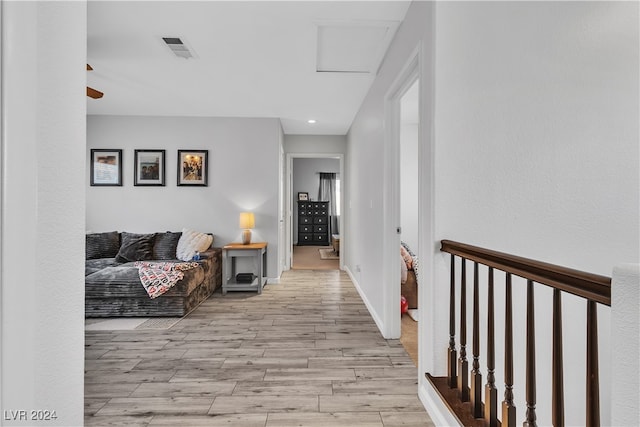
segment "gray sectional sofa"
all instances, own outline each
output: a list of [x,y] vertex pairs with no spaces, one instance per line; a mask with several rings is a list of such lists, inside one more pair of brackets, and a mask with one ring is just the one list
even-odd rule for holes
[[154,299],[150,298],[141,283],[135,261],[157,261],[180,262],[176,257],[176,248],[181,232],[168,232],[148,234],[137,234],[113,231],[104,233],[91,233],[86,235],[85,290],[85,317],[180,317],[185,315],[207,298],[221,285],[221,248],[211,247],[200,253],[199,267],[184,271],[184,277],[180,280],[167,292]]

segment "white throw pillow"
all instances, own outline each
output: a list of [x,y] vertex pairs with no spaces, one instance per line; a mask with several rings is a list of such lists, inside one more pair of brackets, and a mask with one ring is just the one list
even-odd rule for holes
[[400,261],[401,267],[401,284],[405,284],[407,280],[408,272],[407,266],[402,255],[400,256],[401,262]]
[[196,251],[201,252],[205,251],[210,247],[213,242],[213,236],[207,234],[184,228],[182,230],[182,234],[178,242],[176,250],[176,256],[179,260],[186,261],[191,261]]

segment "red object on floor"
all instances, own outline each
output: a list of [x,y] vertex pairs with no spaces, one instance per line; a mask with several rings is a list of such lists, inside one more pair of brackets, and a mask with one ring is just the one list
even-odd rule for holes
[[403,296],[401,296],[401,314],[403,314],[407,313],[408,309],[408,303],[405,297]]

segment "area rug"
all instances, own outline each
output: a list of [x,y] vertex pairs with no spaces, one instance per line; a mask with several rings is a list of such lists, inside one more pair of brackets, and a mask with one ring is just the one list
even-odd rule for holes
[[339,259],[339,255],[334,252],[332,248],[320,248],[319,250],[321,259],[330,260],[335,260]]
[[135,328],[136,330],[145,329],[169,329],[182,319],[178,317],[163,317],[159,318],[150,318],[143,323],[139,325]]
[[166,317],[152,318],[143,317],[139,318],[104,318],[85,319],[85,330],[91,331],[104,330],[102,331],[115,330],[124,330],[169,329],[183,318],[177,317]]

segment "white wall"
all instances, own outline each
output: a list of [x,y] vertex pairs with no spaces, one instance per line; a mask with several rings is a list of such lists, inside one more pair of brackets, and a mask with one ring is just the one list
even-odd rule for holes
[[318,200],[319,180],[319,173],[324,172],[339,173],[339,159],[329,158],[293,158],[293,193],[296,198],[298,192],[308,192],[309,196],[312,200]]
[[284,147],[285,153],[311,153],[315,154],[320,153],[340,153],[344,154],[346,151],[347,138],[343,135],[284,135]]
[[[436,181],[437,239],[446,237],[583,270],[611,276],[614,264],[639,260],[638,104],[638,5],[630,3],[572,3],[514,4],[496,5],[438,5],[436,73],[437,79],[436,176],[457,175],[456,179]],[[565,350],[585,348],[584,332],[573,319],[585,319],[582,304],[569,299],[565,312]],[[609,395],[611,357],[608,332],[609,310],[600,310],[601,334],[602,397]],[[576,354],[565,373],[565,384],[582,384],[584,375],[583,353]],[[577,408],[566,416],[568,426],[582,423],[583,394],[566,392],[567,406]],[[550,343],[544,321],[540,323],[538,354],[549,354]],[[543,424],[550,419],[550,406],[539,403],[538,418]],[[608,424],[610,404],[604,400],[602,407],[603,424]],[[537,365],[540,372],[548,371],[550,360],[541,357]],[[549,380],[540,375],[540,396]],[[463,33],[451,31],[452,26],[467,29]],[[550,299],[540,298],[541,310]]]
[[[293,188],[292,195],[296,201],[298,192],[307,192],[311,200],[318,200],[319,180],[319,172],[340,173],[340,163],[339,159],[329,158],[293,158]],[[293,241],[297,244],[298,228],[298,212],[294,202],[293,221]]]
[[[86,98],[84,84],[86,77],[86,2],[2,2],[2,174],[1,327],[0,410],[3,415],[2,425],[83,425],[84,307],[84,191]],[[35,421],[27,410],[24,419],[14,419],[10,412],[30,409],[55,411],[57,420]]]
[[[381,247],[380,234],[367,231],[382,229],[382,178],[384,143],[384,96],[419,40],[422,44],[421,93],[425,131],[421,143],[421,162],[434,154],[434,234],[423,236],[422,254],[445,238],[610,276],[615,263],[636,262],[640,257],[639,243],[638,84],[638,3],[593,2],[442,2],[435,5],[435,18],[430,15],[431,4],[414,2],[350,131],[348,165],[351,209],[346,228],[351,242],[345,260],[378,319],[384,319]],[[420,327],[427,344],[421,347],[421,370],[444,374],[448,331],[448,256],[437,254],[420,262],[429,272],[423,275],[421,305],[435,317],[432,325]],[[564,298],[565,356],[565,395],[567,402],[566,425],[584,424],[584,302]],[[538,423],[550,425],[550,388],[549,291],[545,288],[537,289]],[[599,310],[602,423],[609,424],[610,370],[609,311]],[[524,416],[523,332],[518,333],[516,347],[521,365],[516,367],[516,402],[521,420]],[[522,331],[522,303],[518,303],[516,331]],[[497,372],[497,383],[501,385],[501,373]],[[435,335],[425,335],[432,326]],[[431,84],[436,98],[429,96]]]
[[[343,252],[346,268],[356,282],[377,324],[384,330],[393,313],[385,307],[383,288],[391,285],[384,283],[383,237],[391,228],[394,232],[398,224],[384,228],[384,204],[400,202],[388,200],[383,191],[390,172],[397,173],[385,167],[385,127],[385,108],[384,99],[417,48],[422,54],[422,69],[429,69],[429,36],[433,26],[429,24],[432,2],[413,2],[407,13],[404,23],[400,26],[376,78],[359,111],[348,133],[346,177],[345,227],[347,244]],[[420,91],[428,93],[431,76],[419,76],[421,80]],[[421,114],[424,118],[432,114],[428,102]]]
[[[86,181],[87,207],[86,228],[95,232],[113,230],[135,232],[151,232],[181,229],[185,227],[214,233],[214,246],[221,246],[241,239],[241,231],[238,227],[238,213],[247,210],[256,214],[256,227],[252,233],[252,241],[268,241],[267,261],[269,277],[277,277],[279,170],[281,127],[278,119],[147,117],[89,116],[87,123],[87,160],[90,148],[123,148],[123,187],[90,187],[88,171]],[[166,187],[142,187],[133,185],[133,170],[134,149],[166,149]],[[177,149],[209,149],[209,185],[205,187],[177,187]]]

